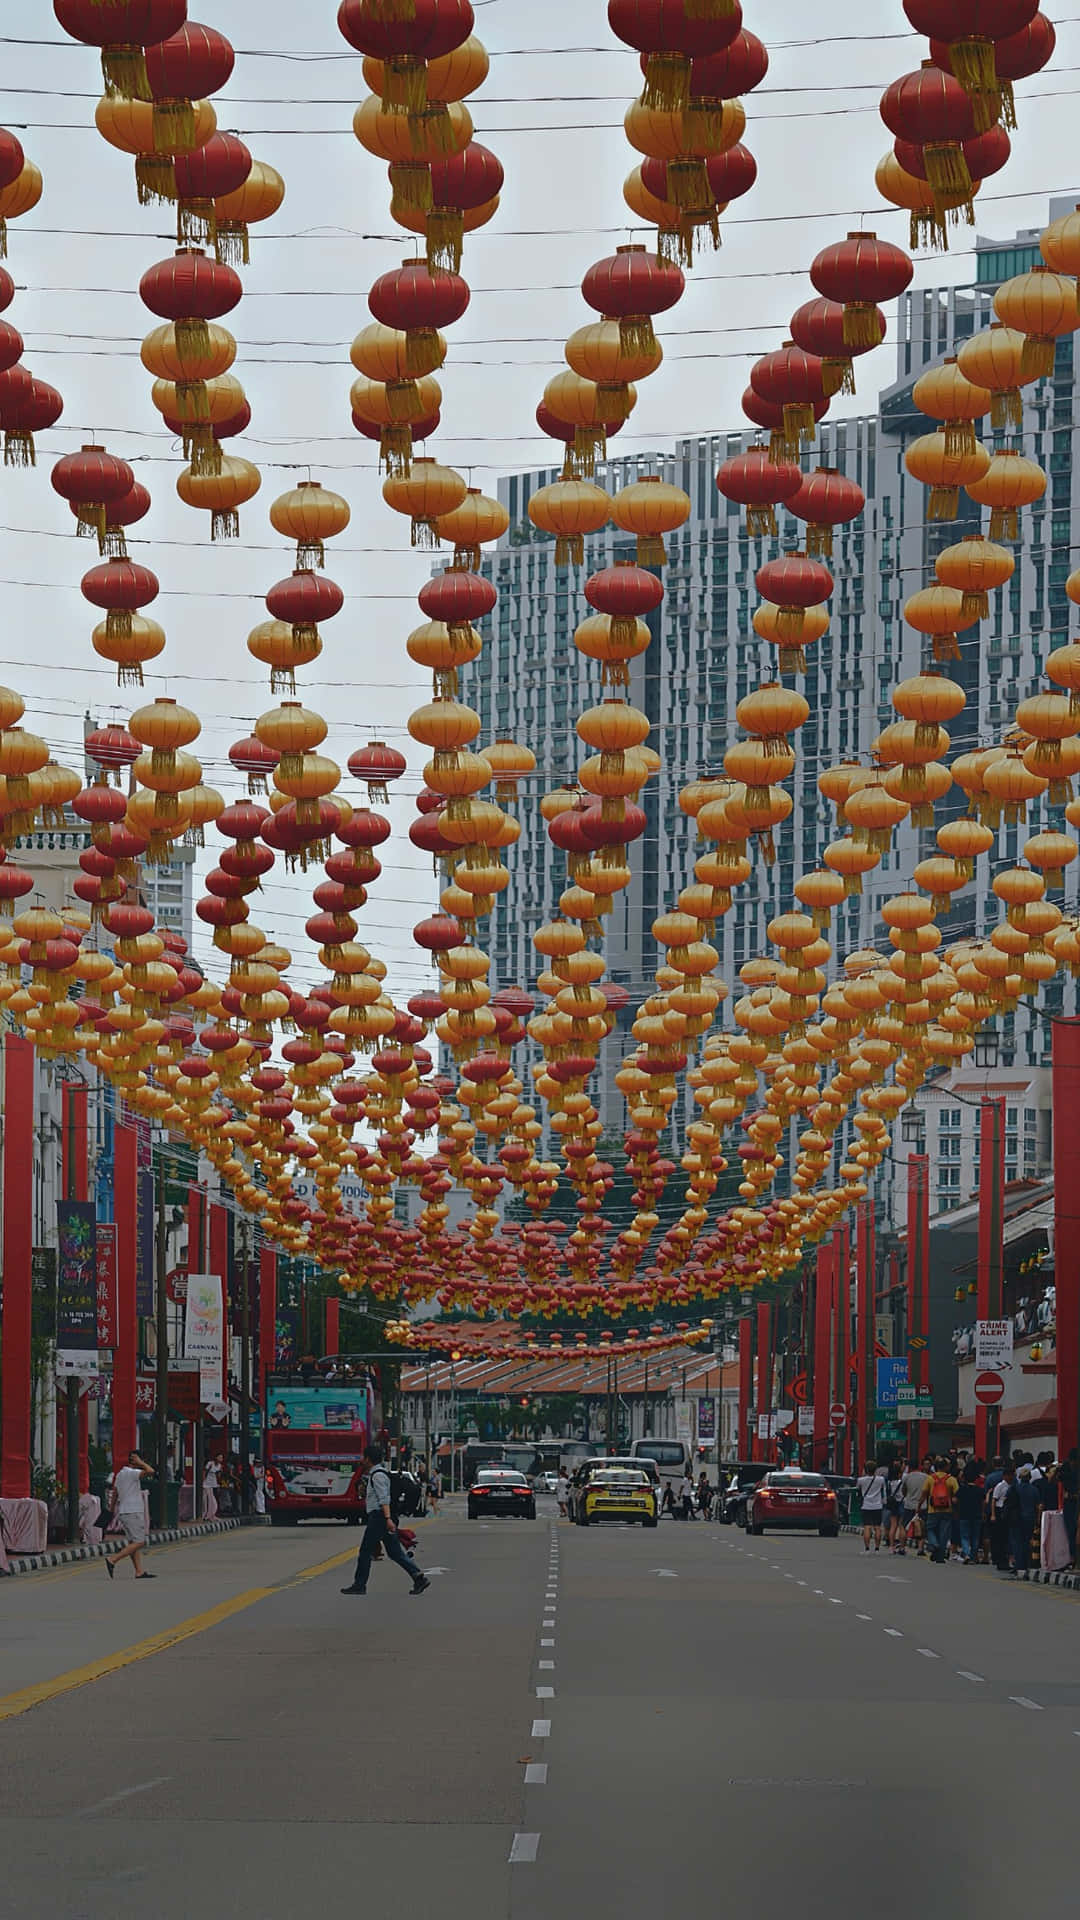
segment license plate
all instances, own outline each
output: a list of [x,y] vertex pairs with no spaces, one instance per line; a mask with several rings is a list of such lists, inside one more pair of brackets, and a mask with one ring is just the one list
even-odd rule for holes
[[810,1494],[794,1493],[783,1496],[786,1501],[801,1504],[812,1503],[814,1496]]

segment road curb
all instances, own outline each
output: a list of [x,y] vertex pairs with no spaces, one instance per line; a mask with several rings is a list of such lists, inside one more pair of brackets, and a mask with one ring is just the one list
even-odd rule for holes
[[[1037,1568],[1017,1574],[1017,1581],[1051,1586],[1080,1591],[1080,1571],[1075,1570],[1058,1572],[1053,1572]],[[862,1527],[853,1525],[845,1525],[840,1529],[844,1533],[859,1537],[862,1532]]]
[[[104,1558],[108,1550],[106,1543],[98,1543],[52,1549],[40,1554],[9,1555],[9,1575],[17,1577],[70,1564]],[[150,1546],[196,1539],[266,1523],[264,1515],[221,1519],[187,1526],[150,1531],[148,1541]]]

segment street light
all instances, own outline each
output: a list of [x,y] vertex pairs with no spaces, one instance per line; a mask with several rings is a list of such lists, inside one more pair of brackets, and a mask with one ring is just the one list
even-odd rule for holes
[[996,1031],[986,1030],[980,1032],[976,1037],[974,1051],[974,1062],[977,1069],[988,1070],[998,1067],[1000,1054],[1000,1037]]
[[921,1151],[925,1143],[925,1115],[919,1110],[913,1107],[904,1112],[901,1119],[901,1138],[906,1143],[915,1146]]

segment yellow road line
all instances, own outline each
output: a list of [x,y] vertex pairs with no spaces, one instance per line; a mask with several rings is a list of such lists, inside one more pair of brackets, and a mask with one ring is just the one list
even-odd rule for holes
[[254,1588],[116,1653],[0,1698],[0,1722],[18,1717],[39,1705],[97,1681],[208,1630],[275,1593],[280,1593],[344,1564],[354,1558],[352,1549],[305,1570],[278,1586]]

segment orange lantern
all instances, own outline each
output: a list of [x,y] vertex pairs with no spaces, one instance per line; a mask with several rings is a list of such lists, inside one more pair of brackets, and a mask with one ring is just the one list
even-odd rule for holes
[[1031,380],[1050,377],[1054,372],[1056,339],[1080,327],[1075,281],[1053,271],[1046,265],[1037,265],[1028,272],[1017,275],[1000,285],[993,299],[994,310],[1002,324],[1026,336],[1021,357],[1021,380]]
[[1041,466],[1014,450],[1006,449],[994,453],[983,476],[973,482],[965,482],[965,490],[975,503],[991,507],[989,534],[991,541],[1004,538],[1016,541],[1019,536],[1019,509],[1042,498],[1046,491],[1046,476]]
[[211,512],[211,540],[237,538],[239,534],[239,508],[253,498],[261,486],[261,475],[254,464],[242,457],[221,455],[219,472],[198,473],[193,467],[184,469],[176,481],[176,491],[182,501],[193,508]]
[[960,591],[963,596],[963,610],[978,618],[986,618],[989,612],[989,593],[1007,583],[1015,571],[1015,560],[1007,549],[982,538],[970,538],[944,549],[935,559],[935,571],[938,581],[944,586]]
[[995,430],[1022,426],[1023,405],[1019,390],[1025,379],[1023,364],[1026,341],[1024,334],[995,322],[969,337],[958,346],[957,358],[961,373],[974,384],[989,390],[992,396],[991,423]]
[[413,459],[410,475],[391,475],[383,482],[383,498],[394,511],[409,515],[411,522],[411,544],[415,547],[437,547],[440,543],[437,523],[440,518],[460,507],[467,494],[466,482],[458,473],[429,458]]
[[956,519],[959,507],[959,489],[979,480],[990,469],[991,453],[979,442],[963,451],[950,451],[946,431],[940,430],[934,433],[921,436],[909,443],[904,454],[905,467],[912,477],[931,489],[927,515],[928,520]]
[[540,489],[529,498],[528,513],[533,524],[556,539],[555,565],[560,568],[570,564],[581,565],[584,560],[584,538],[607,525],[611,515],[612,501],[603,489],[587,481],[576,479],[564,479]]

